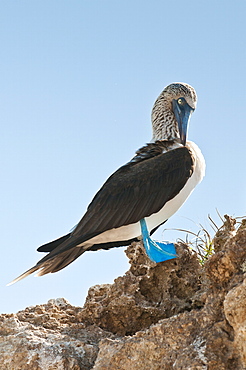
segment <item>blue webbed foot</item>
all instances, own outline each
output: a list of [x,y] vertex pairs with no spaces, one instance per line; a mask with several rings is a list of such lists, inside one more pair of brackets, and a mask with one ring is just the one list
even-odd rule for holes
[[156,263],[165,261],[167,260],[176,258],[177,256],[175,247],[173,243],[166,243],[152,240],[150,237],[147,227],[145,219],[141,219],[140,221],[142,237],[143,239],[143,243],[147,254],[150,259]]

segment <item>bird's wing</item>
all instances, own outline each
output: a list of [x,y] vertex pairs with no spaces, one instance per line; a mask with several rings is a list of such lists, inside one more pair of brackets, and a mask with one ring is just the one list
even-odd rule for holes
[[141,219],[159,211],[164,205],[168,201],[177,195],[183,187],[192,173],[193,161],[190,151],[185,146],[153,157],[136,162],[129,162],[127,165],[123,166],[111,176],[109,178],[98,192],[88,207],[87,211],[73,232],[72,237],[78,238],[78,242],[81,243],[107,230],[135,223]]
[[38,248],[37,251],[42,252],[50,252],[55,249],[55,248],[61,244],[71,236],[71,233],[69,233],[61,237],[43,245]]

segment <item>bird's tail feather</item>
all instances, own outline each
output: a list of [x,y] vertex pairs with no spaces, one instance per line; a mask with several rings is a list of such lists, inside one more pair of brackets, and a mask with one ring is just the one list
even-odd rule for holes
[[82,254],[87,250],[83,247],[74,247],[70,249],[54,256],[49,257],[49,255],[48,255],[43,258],[34,266],[19,276],[7,285],[11,285],[17,282],[31,274],[35,272],[35,271],[39,271],[38,272],[36,276],[41,276],[49,273],[53,273],[58,271],[62,269],[75,260]]
[[34,272],[38,270],[39,267],[35,266],[31,268],[13,280],[9,283],[6,285],[9,286],[23,279]]

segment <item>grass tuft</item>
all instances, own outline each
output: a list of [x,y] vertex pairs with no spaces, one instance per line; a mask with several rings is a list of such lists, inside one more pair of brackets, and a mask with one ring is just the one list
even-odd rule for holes
[[217,225],[210,215],[208,215],[209,225],[209,230],[201,224],[197,225],[199,229],[195,232],[189,230],[181,229],[171,229],[179,232],[186,233],[185,240],[181,238],[177,238],[177,242],[185,243],[194,251],[198,254],[198,258],[202,266],[207,261],[210,256],[222,249],[228,237],[233,236],[245,217],[241,217],[233,218],[227,215],[221,216],[217,210],[217,213],[222,224],[221,227]]

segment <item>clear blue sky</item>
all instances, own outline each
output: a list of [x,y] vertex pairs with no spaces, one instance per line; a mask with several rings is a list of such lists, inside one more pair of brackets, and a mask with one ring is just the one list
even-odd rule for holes
[[[108,251],[86,253],[70,266],[58,273],[38,278],[32,276],[10,287],[4,285],[35,264],[43,255],[35,251],[38,246],[66,233],[79,221],[92,197],[109,175],[133,156],[136,150],[151,139],[150,115],[153,103],[164,87],[171,82],[186,82],[195,87],[198,95],[198,106],[190,122],[189,139],[197,143],[203,152],[207,165],[206,177],[175,216],[165,226],[169,228],[187,228],[197,232],[199,223],[208,225],[207,217],[208,213],[219,223],[215,208],[222,214],[241,216],[246,215],[246,194],[245,147],[246,131],[245,100],[246,73],[245,27],[246,1],[141,1],[90,0],[68,1],[15,1],[1,1],[0,24],[0,109],[1,131],[0,137],[1,191],[1,257],[0,312],[15,312],[29,305],[44,303],[50,298],[63,297],[75,305],[82,305],[89,287],[96,284],[110,283],[129,268],[123,248]],[[155,237],[174,240],[185,235],[175,232],[163,232],[164,226]]]

